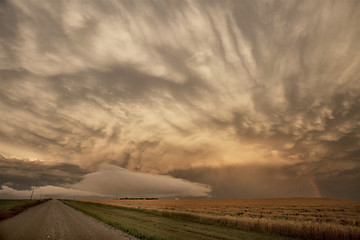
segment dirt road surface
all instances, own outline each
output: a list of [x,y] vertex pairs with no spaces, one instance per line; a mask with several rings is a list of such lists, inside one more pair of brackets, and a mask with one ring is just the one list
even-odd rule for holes
[[119,230],[113,228],[67,206],[58,200],[52,200],[31,208],[20,214],[14,217],[1,222],[0,223],[0,240],[25,240],[58,239],[63,240],[88,239],[86,240],[105,239],[132,240],[136,238],[126,234]]

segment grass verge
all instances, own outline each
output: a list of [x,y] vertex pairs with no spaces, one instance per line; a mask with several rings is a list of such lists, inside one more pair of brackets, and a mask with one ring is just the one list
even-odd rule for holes
[[211,239],[266,240],[289,240],[294,238],[283,237],[265,232],[255,232],[208,222],[203,223],[185,216],[171,215],[156,211],[137,209],[132,209],[93,203],[73,201],[65,200],[64,203],[105,223],[141,239],[149,239],[153,240],[164,239],[172,239],[176,240],[185,239]]
[[1,199],[0,202],[0,221],[14,216],[24,211],[29,208],[37,205],[47,201],[49,199],[39,200],[7,200]]

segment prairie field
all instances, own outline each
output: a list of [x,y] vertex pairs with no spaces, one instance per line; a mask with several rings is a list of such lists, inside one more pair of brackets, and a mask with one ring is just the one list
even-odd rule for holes
[[84,201],[148,211],[160,212],[170,216],[174,215],[205,223],[213,223],[223,225],[262,231],[272,232],[280,235],[311,239],[360,239],[360,202],[356,201],[318,198],[295,198],[293,199],[218,199],[164,200],[82,200]]

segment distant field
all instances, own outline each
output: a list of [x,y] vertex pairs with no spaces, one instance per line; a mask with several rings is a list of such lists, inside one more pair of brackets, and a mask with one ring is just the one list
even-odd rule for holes
[[213,239],[236,240],[290,240],[294,238],[283,237],[272,234],[266,233],[248,231],[230,227],[207,223],[205,224],[175,215],[171,216],[157,212],[119,207],[94,203],[74,201],[65,200],[64,203],[101,221],[141,239],[184,240],[209,240]]
[[305,199],[208,199],[186,200],[86,200],[86,201],[130,208],[150,210],[160,212],[164,214],[183,217],[200,222],[244,228],[263,231],[267,231],[286,236],[315,239],[360,239],[360,202],[356,201],[352,201],[329,199]]
[[35,206],[48,200],[1,200],[0,198],[0,221],[9,218],[18,214],[22,212],[28,208]]

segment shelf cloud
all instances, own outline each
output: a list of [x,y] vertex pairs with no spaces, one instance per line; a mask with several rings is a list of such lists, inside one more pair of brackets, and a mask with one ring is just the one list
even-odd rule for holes
[[[47,174],[35,170],[30,172],[40,175],[46,175],[40,184],[35,181],[36,187],[28,181],[28,188],[17,190],[20,188],[11,181],[1,183],[2,187],[0,191],[0,197],[5,198],[28,198],[35,193],[34,198],[45,197],[78,198],[123,198],[128,197],[132,198],[187,197],[209,197],[211,190],[210,186],[172,177],[168,175],[159,175],[146,173],[134,172],[115,166],[108,164],[102,164],[99,169],[91,173],[83,175],[81,180],[73,184],[69,184],[65,179],[60,185],[59,180],[54,183],[51,178],[61,179],[62,174],[47,172]],[[17,182],[21,179],[37,180],[36,177],[26,176],[25,178],[26,173],[20,176],[19,172]],[[17,173],[13,171],[7,174],[14,178]],[[46,177],[52,175],[52,178]]]

